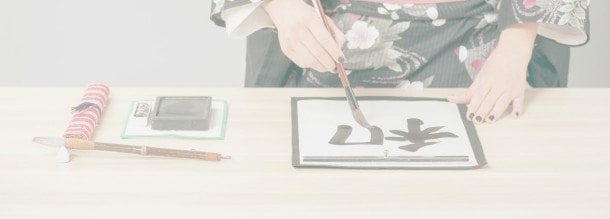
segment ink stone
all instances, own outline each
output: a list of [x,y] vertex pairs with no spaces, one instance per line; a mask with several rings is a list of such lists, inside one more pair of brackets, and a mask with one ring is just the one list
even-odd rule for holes
[[211,113],[211,97],[207,96],[162,96],[157,98],[153,110],[149,117],[149,123],[153,130],[189,130],[204,131],[209,129]]

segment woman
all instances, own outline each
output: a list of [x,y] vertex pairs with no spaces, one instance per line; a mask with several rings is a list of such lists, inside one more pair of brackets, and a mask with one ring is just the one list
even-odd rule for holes
[[313,87],[341,87],[338,77],[333,71],[336,62],[343,62],[349,74],[350,83],[357,87],[394,87],[420,85],[426,87],[470,87],[467,91],[448,97],[450,101],[468,105],[467,117],[477,123],[496,122],[510,106],[514,117],[518,117],[523,113],[524,91],[527,85],[535,87],[566,87],[567,81],[569,54],[569,46],[582,45],[588,41],[588,0],[323,0],[324,8],[337,34],[333,37],[325,30],[321,19],[306,0],[213,0],[211,19],[220,26],[225,26],[230,35],[236,37],[248,36],[246,86]]

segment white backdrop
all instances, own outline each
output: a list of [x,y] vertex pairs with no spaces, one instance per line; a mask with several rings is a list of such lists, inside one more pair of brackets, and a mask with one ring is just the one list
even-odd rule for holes
[[[242,86],[245,64],[245,41],[228,39],[223,29],[214,26],[209,19],[210,0],[112,0],[98,1],[76,0],[0,0],[0,86],[69,85],[82,85],[93,80],[102,80],[118,86]],[[593,37],[589,45],[574,50],[570,82],[571,86],[610,86],[610,62],[606,61],[610,56],[610,31],[606,22],[610,14],[610,1],[595,1],[593,7]]]

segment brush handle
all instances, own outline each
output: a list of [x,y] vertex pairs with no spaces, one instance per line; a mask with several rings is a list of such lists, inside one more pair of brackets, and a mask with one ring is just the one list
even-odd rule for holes
[[[344,88],[350,107],[353,111],[359,109],[358,103],[354,93],[351,87],[345,68],[342,63],[336,61],[336,69],[338,73],[339,78]],[[317,11],[321,18],[325,27],[334,38],[336,34],[331,27],[324,12],[322,4],[320,0],[312,0],[312,4],[313,4],[316,11]]]
[[78,139],[70,138],[66,138],[66,147],[73,149],[88,150],[96,150],[116,152],[122,153],[139,154],[145,156],[158,156],[182,158],[199,159],[209,161],[219,161],[223,158],[221,154],[208,152],[197,151],[183,150],[160,148],[145,146],[140,146],[117,144],[96,142]]
[[[312,0],[312,4],[313,4],[315,9],[318,13],[327,31],[330,33],[333,38],[335,37],[335,33],[331,27],[324,12],[324,10],[322,4],[320,0]],[[350,83],[348,79],[347,78],[347,74],[344,67],[342,63],[338,62],[336,62],[336,66],[340,80],[344,87],[350,87]]]

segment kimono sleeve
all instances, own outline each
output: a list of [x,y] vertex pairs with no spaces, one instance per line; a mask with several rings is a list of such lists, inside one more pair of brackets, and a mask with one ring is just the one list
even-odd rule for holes
[[539,24],[538,30],[538,34],[562,44],[572,46],[583,45],[589,40],[589,0],[499,0],[498,9],[498,25],[502,30],[514,24],[521,23],[535,22]]
[[274,25],[267,13],[262,9],[262,0],[213,0],[211,10],[210,18],[217,26],[225,27],[229,36],[233,38],[243,38],[262,28],[272,28]]

